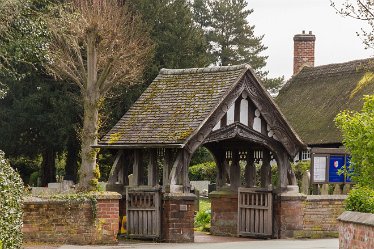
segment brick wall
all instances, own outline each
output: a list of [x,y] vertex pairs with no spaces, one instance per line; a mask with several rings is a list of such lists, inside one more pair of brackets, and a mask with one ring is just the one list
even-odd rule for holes
[[334,237],[338,237],[338,224],[337,217],[344,212],[344,201],[347,197],[343,195],[317,196],[307,196],[299,194],[300,195],[282,195],[277,197],[274,204],[275,224],[274,235],[279,238],[313,238]]
[[339,249],[363,249],[374,248],[374,214],[371,214],[346,211],[338,218],[339,222]]
[[211,199],[211,227],[210,232],[214,235],[233,236],[237,236],[237,226],[238,204],[238,196],[237,192],[223,191],[214,191],[209,194],[209,198]]
[[303,228],[304,204],[305,198],[296,196],[287,197],[283,196],[278,198],[274,203],[274,210],[273,208],[275,222],[274,223],[274,236],[280,238],[290,238],[294,237],[294,231],[301,231]]
[[162,241],[172,243],[190,242],[194,242],[194,220],[195,202],[196,196],[193,194],[165,194],[163,197],[163,201],[162,206],[163,210],[162,215]]
[[297,74],[302,68],[303,67],[307,65],[312,67],[314,66],[315,58],[315,37],[311,32],[307,35],[303,30],[303,34],[299,34],[294,36],[294,74]]
[[119,226],[118,220],[119,218],[119,200],[122,195],[111,193],[97,195],[97,201],[96,208],[93,208],[91,201],[73,201],[50,199],[44,199],[32,197],[24,199],[23,229],[24,241],[29,242],[63,243],[72,244],[109,244],[118,243],[116,238]]

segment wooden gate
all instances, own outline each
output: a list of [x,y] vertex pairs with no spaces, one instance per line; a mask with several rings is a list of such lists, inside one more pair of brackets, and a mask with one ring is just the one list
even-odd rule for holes
[[161,213],[160,188],[139,188],[126,188],[126,200],[127,230],[127,234],[129,238],[148,238],[155,239],[160,237],[161,233]]
[[271,190],[258,188],[238,188],[238,232],[239,236],[259,237],[266,238],[272,238],[273,222],[273,195]]

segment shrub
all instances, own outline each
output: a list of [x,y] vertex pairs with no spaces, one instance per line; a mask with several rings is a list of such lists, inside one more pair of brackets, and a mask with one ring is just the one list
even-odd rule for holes
[[374,190],[367,187],[358,187],[352,190],[351,190],[346,201],[346,207],[345,205],[346,210],[350,211],[354,211],[368,213],[373,213],[374,215]]
[[4,158],[4,154],[0,150],[0,220],[0,239],[3,248],[10,249],[17,248],[21,248],[22,242],[22,234],[21,230],[22,226],[22,208],[23,188],[23,184],[19,174],[12,169],[9,164]]
[[190,165],[194,165],[201,164],[207,162],[213,161],[214,159],[212,155],[209,151],[209,150],[204,147],[199,147],[194,153],[191,159]]
[[199,164],[191,166],[189,169],[189,179],[195,181],[204,180],[208,180],[212,182],[216,182],[217,173],[216,164],[213,162],[207,162],[205,163]]
[[29,181],[29,186],[35,187],[38,186],[38,179],[40,174],[39,171],[37,171],[33,172],[30,176]]
[[211,214],[210,210],[205,210],[207,211],[199,211],[196,216],[195,219],[195,226],[196,230],[201,231],[208,231],[210,230],[211,220]]
[[373,179],[374,175],[374,101],[374,95],[364,96],[364,104],[362,109],[360,112],[344,111],[337,115],[335,122],[342,132],[343,138],[343,143],[350,153],[351,155],[351,166],[354,170],[353,174],[350,175],[353,181],[361,186],[367,186],[374,190],[374,183]]
[[303,175],[304,175],[306,171],[310,169],[310,161],[299,161],[296,163],[291,164],[291,166],[295,174],[296,180],[297,178],[297,183],[299,187],[300,188],[301,188]]
[[199,210],[196,215],[195,218],[195,222],[194,227],[195,225],[196,230],[201,231],[208,231],[210,230],[211,220],[211,204],[209,200],[200,199]]

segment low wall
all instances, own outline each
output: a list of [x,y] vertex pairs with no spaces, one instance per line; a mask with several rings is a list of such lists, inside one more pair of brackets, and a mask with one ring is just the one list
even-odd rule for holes
[[344,195],[331,195],[327,196],[294,194],[289,195],[285,194],[275,197],[274,208],[274,215],[275,219],[274,232],[274,236],[278,238],[315,238],[338,237],[338,222],[337,218],[344,212],[344,201],[347,197]]
[[86,201],[80,200],[49,199],[30,197],[24,199],[23,213],[23,226],[22,230],[25,242],[65,243],[70,244],[110,244],[117,243],[117,236],[119,225],[119,199],[121,199],[121,195],[114,193],[107,193],[101,193],[96,196],[97,203],[87,200]]
[[374,248],[374,214],[347,211],[338,217],[339,223],[339,249],[363,249]]
[[[345,195],[318,196],[298,194],[290,194],[284,193],[280,195],[275,195],[273,211],[274,222],[273,233],[273,238],[315,238],[338,237],[338,224],[337,217],[344,212],[344,205]],[[214,235],[237,236],[238,199],[237,192],[225,191],[215,191],[209,194],[211,201],[212,210],[211,225],[211,233]]]

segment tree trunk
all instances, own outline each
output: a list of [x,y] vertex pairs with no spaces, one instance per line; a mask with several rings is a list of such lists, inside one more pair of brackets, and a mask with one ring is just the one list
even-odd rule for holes
[[67,145],[67,154],[65,170],[66,175],[65,175],[64,179],[67,180],[71,180],[75,183],[77,182],[78,174],[78,167],[79,153],[80,145],[77,137],[75,133],[74,133],[69,137]]
[[48,148],[42,153],[42,157],[43,159],[42,164],[41,185],[44,187],[48,185],[48,183],[55,182],[56,182],[56,173],[55,160],[56,154],[53,148]]
[[87,83],[85,91],[83,93],[82,91],[84,110],[82,137],[82,151],[81,153],[82,161],[80,173],[80,189],[85,190],[94,190],[96,187],[95,183],[96,179],[93,173],[96,167],[96,163],[97,149],[92,148],[92,146],[97,144],[98,122],[99,120],[98,115],[100,95],[99,88],[97,85],[97,61],[96,36],[96,31],[92,30],[88,35],[87,54]]

